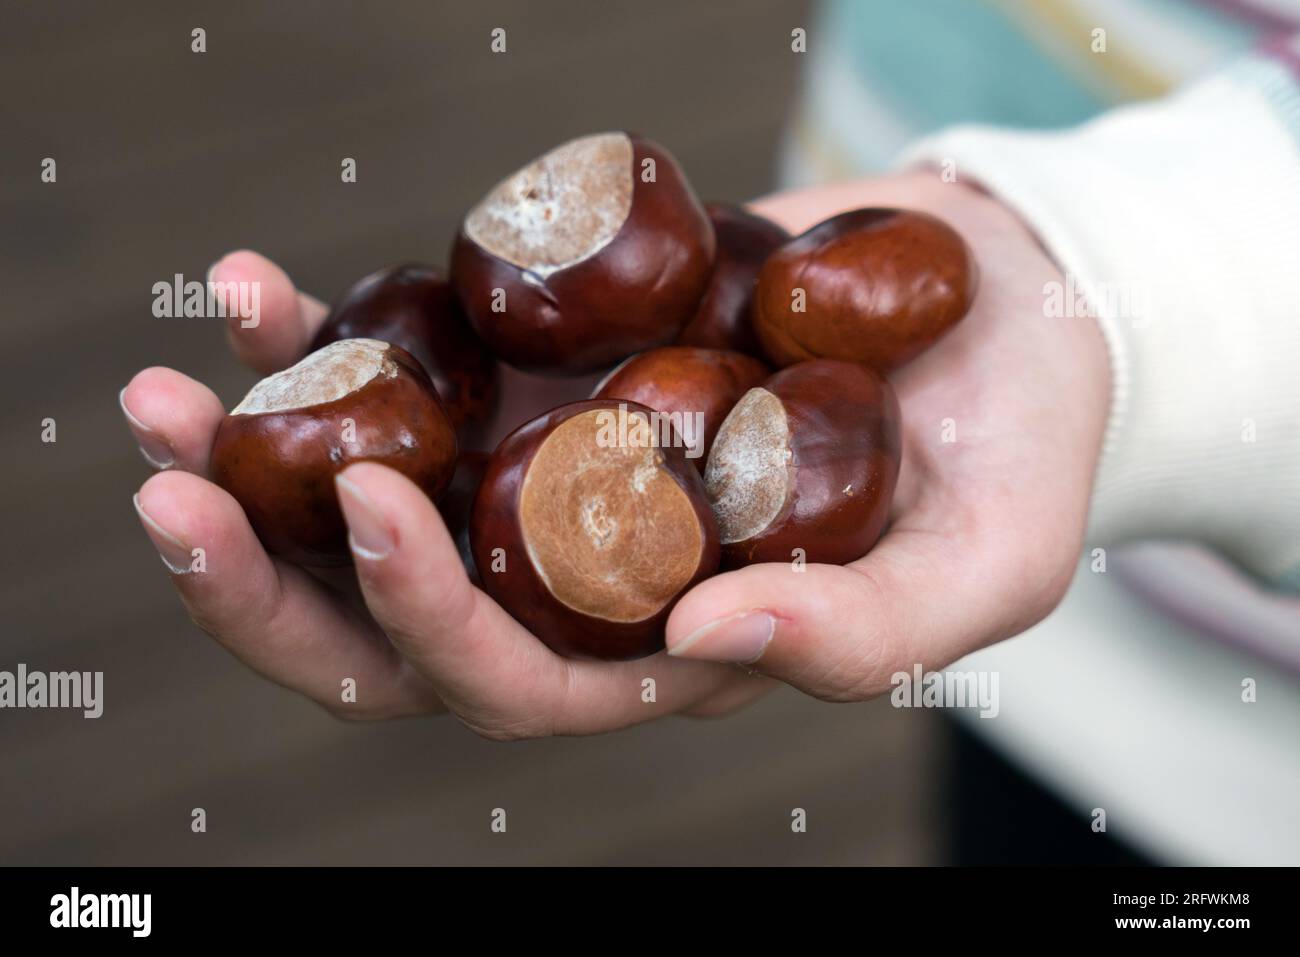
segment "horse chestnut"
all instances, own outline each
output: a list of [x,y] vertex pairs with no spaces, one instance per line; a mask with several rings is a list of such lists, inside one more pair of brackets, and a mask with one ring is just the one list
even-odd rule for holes
[[679,595],[716,570],[719,557],[717,531],[698,472],[686,460],[675,436],[657,431],[664,421],[642,405],[611,400],[591,400],[564,405],[535,419],[507,437],[494,453],[474,504],[470,537],[474,557],[487,593],[556,652],[572,657],[618,660],[650,655],[663,647],[663,625]]
[[470,547],[469,528],[473,502],[485,474],[490,457],[486,452],[466,451],[459,456],[451,481],[438,503],[438,510],[456,547],[469,578],[475,585],[480,584],[480,580]]
[[398,345],[417,359],[429,375],[459,436],[464,440],[476,439],[492,418],[498,403],[498,379],[496,362],[469,325],[447,280],[432,267],[408,264],[377,271],[356,283],[335,302],[312,344],[313,351],[341,339],[370,338]]
[[741,398],[721,426],[706,467],[705,486],[717,520],[726,564],[732,567],[758,562],[790,561],[801,548],[805,561],[844,564],[863,556],[879,538],[887,520],[901,462],[900,412],[895,393],[886,379],[865,366],[833,360],[813,360],[783,370]]
[[974,299],[978,272],[973,253],[959,234],[941,220],[921,212],[884,208],[848,211],[818,224],[774,251],[760,271],[755,301],[755,328],[766,356],[779,367],[818,357],[860,362],[886,374],[922,353],[965,315]]
[[716,349],[730,349],[753,355],[761,355],[759,343],[753,329],[752,314],[755,288],[760,269],[770,254],[791,237],[786,230],[772,221],[731,204],[712,203],[705,206],[715,231],[717,248],[714,268],[706,291],[694,315],[676,340],[677,344]]
[[686,454],[702,473],[716,433],[726,415],[745,392],[763,382],[771,373],[765,364],[752,357],[738,352],[679,346],[651,350],[634,356],[615,369],[596,389],[593,398],[629,400],[671,416],[673,425],[686,444]]
[[349,560],[346,525],[337,501],[333,476],[352,462],[365,460],[385,464],[407,475],[433,499],[439,496],[452,477],[457,455],[456,434],[427,374],[410,354],[393,345],[368,338],[342,340],[311,354],[294,366],[261,380],[219,425],[211,455],[212,478],[241,504],[251,524],[268,551],[305,565],[345,565]]
[[716,243],[710,221],[671,154],[655,143],[620,131],[583,137],[561,145],[504,180],[468,213],[455,240],[450,271],[458,296],[476,330],[499,358],[523,370],[570,376],[600,370],[637,351],[671,342],[693,313],[708,282]]

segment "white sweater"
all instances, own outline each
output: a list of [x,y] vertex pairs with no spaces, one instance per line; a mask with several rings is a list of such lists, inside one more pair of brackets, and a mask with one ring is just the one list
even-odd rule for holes
[[[924,140],[906,152],[905,163],[956,161],[958,175],[979,182],[1019,212],[1090,301],[1108,343],[1114,378],[1113,404],[1090,517],[1090,548],[1149,538],[1180,538],[1206,543],[1274,585],[1300,593],[1300,82],[1285,63],[1257,56],[1164,100],[1121,109],[1071,131],[1041,134],[962,126]],[[1085,562],[1063,607],[1019,639],[983,650],[956,667],[1000,673],[1003,691],[1000,719],[968,723],[1046,781],[1083,815],[1105,809],[1111,829],[1159,861],[1205,864],[1295,864],[1300,858],[1300,830],[1293,825],[1300,773],[1295,733],[1300,724],[1300,684],[1242,646],[1295,662],[1300,636],[1300,599],[1254,595],[1183,553],[1146,548],[1129,557],[1125,579],[1169,580],[1176,606],[1229,641],[1209,642]]]
[[979,182],[1018,212],[1044,243],[1099,322],[1109,347],[1114,381],[1113,403],[1091,511],[1089,547],[1153,538],[1196,540],[1209,544],[1270,583],[1300,591],[1300,87],[1286,63],[1260,56],[1250,58],[1167,99],[1116,110],[1078,128],[1062,132],[1019,132],[972,126],[957,127],[918,142],[903,156],[906,163],[955,161],[957,176]]

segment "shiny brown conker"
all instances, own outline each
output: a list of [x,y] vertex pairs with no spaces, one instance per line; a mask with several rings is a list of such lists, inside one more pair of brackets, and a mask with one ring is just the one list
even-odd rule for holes
[[347,527],[337,501],[333,476],[355,461],[372,461],[396,468],[436,500],[451,479],[457,456],[457,441],[453,427],[426,372],[412,356],[399,347],[372,339],[356,338],[333,343],[307,356],[300,362],[259,382],[219,425],[211,455],[212,478],[241,504],[257,536],[269,551],[298,564],[326,566],[348,564]]
[[831,358],[863,363],[886,374],[925,351],[968,312],[976,292],[978,269],[972,251],[959,234],[940,219],[919,211],[885,208],[869,208],[845,212],[816,225],[774,251],[760,270],[754,308],[755,328],[765,354],[778,368],[813,358]]
[[790,238],[789,233],[776,223],[733,204],[711,203],[705,206],[716,235],[715,263],[707,288],[694,314],[677,338],[676,344],[706,348],[734,350],[757,356],[762,354],[752,321],[753,300],[759,271],[770,254]]
[[844,564],[863,556],[878,540],[887,522],[901,461],[900,406],[887,379],[865,366],[834,360],[814,360],[788,367],[744,395],[721,425],[707,464],[704,483],[719,526],[724,562],[729,568],[759,562],[788,562],[802,558],[808,562]]
[[679,441],[651,409],[630,402],[590,400],[567,404],[538,417],[507,437],[493,454],[473,507],[470,536],[474,558],[487,593],[550,648],[569,657],[621,660],[650,655],[663,647],[664,622],[680,595],[716,570],[719,554],[717,531],[698,472],[685,458]]
[[415,357],[428,373],[461,440],[468,443],[476,442],[495,413],[498,403],[497,363],[470,326],[448,281],[438,270],[428,266],[407,263],[378,271],[358,281],[335,302],[312,343],[313,351],[341,339],[370,338],[398,345]]
[[617,367],[596,389],[593,398],[630,400],[673,417],[673,425],[685,443],[687,456],[702,474],[716,433],[726,415],[745,392],[766,380],[772,372],[763,362],[740,352],[670,345],[638,354]]
[[656,143],[621,131],[585,136],[557,147],[500,183],[466,215],[452,248],[451,275],[457,294],[475,329],[499,358],[522,370],[571,376],[601,370],[637,351],[671,342],[692,315],[708,282],[716,247],[712,225],[674,158]]
[[474,499],[481,484],[490,460],[490,453],[475,451],[462,451],[459,457],[450,483],[438,502],[438,510],[454,542],[470,580],[477,585],[480,581],[470,548],[469,529]]

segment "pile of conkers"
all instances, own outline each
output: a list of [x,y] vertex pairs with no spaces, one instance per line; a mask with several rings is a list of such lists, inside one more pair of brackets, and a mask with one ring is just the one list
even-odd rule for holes
[[[681,594],[718,570],[759,562],[849,562],[869,552],[886,526],[901,459],[900,408],[886,375],[930,346],[967,313],[978,275],[970,248],[950,226],[922,212],[880,208],[848,211],[791,238],[780,226],[733,206],[700,204],[675,159],[661,145],[615,131],[584,137],[559,146],[499,183],[465,217],[453,244],[449,278],[429,267],[405,265],[364,278],[335,303],[307,358],[257,384],[219,427],[212,458],[215,480],[239,500],[267,550],[307,566],[350,561],[332,477],[352,461],[380,461],[411,477],[439,506],[475,582],[550,647],[569,656],[618,660],[662,649],[664,621]],[[516,429],[490,455],[462,450],[479,442],[498,405],[497,359],[528,372],[564,376],[609,370],[590,399],[554,408]]]

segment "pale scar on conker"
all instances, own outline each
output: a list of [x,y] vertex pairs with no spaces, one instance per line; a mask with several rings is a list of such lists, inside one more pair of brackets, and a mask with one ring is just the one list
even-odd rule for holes
[[807,561],[844,564],[862,556],[876,543],[887,522],[901,460],[901,426],[897,399],[886,378],[868,368],[849,362],[821,359],[790,366],[743,396],[721,425],[705,470],[705,486],[719,526],[724,562],[731,567],[758,562],[788,562],[799,548]]
[[368,338],[340,340],[311,354],[296,365],[260,381],[219,425],[211,454],[212,479],[238,501],[267,551],[304,565],[340,565],[350,561],[345,522],[338,505],[333,476],[354,461],[375,461],[403,473],[435,501],[451,479],[457,456],[455,431],[426,372],[410,354],[393,345]]
[[[677,444],[663,445],[650,424],[651,410],[635,403],[590,399],[550,411],[509,436],[494,454],[475,502],[471,525],[471,545],[480,570],[489,566],[493,549],[502,548],[508,556],[504,572],[484,575],[483,586],[497,602],[557,652],[572,656],[615,660],[644,656],[663,647],[663,624],[679,596],[716,569],[719,555],[716,527],[698,472]],[[620,430],[615,416],[627,416],[628,426]]]
[[702,473],[715,435],[725,416],[748,389],[759,384],[772,373],[760,360],[735,351],[681,346],[668,346],[640,353],[614,369],[596,388],[592,398],[627,399],[674,417],[683,438],[690,445],[688,456]]
[[[673,156],[656,143],[622,131],[583,136],[553,149],[496,185],[464,218],[452,248],[451,277],[459,299],[474,328],[501,360],[526,371],[557,375],[576,375],[601,370],[638,351],[671,342],[694,313],[709,281],[715,254],[714,227]],[[637,174],[651,164],[656,172],[652,179]]]
[[788,419],[780,400],[765,389],[753,388],[742,397],[722,425],[705,472],[705,483],[719,528],[720,542],[724,545],[747,540],[770,526],[785,504],[794,474]]
[[566,143],[532,162],[499,184],[466,217],[464,226],[467,237],[492,254],[542,279],[561,268],[583,261],[603,249],[621,229],[631,210],[633,189],[632,144],[627,134],[616,132],[585,137]]
[[230,415],[253,415],[274,412],[291,412],[341,399],[368,384],[377,377],[394,378],[398,375],[398,368],[384,343],[368,339],[355,339],[332,348],[312,353],[292,367],[271,375],[254,385],[239,404],[231,411]]
[[496,411],[499,391],[496,361],[472,330],[446,277],[436,268],[415,264],[406,264],[377,271],[356,282],[335,301],[312,342],[313,351],[341,339],[360,338],[389,342],[408,351],[425,368],[464,445],[477,442]]
[[595,440],[600,428],[599,410],[573,417],[557,427],[538,449],[525,476],[520,498],[520,517],[529,556],[553,595],[566,605],[580,612],[622,622],[641,621],[660,611],[694,575],[704,547],[705,533],[684,490],[665,471],[660,450],[651,446],[602,448]]
[[[902,454],[901,413],[887,374],[919,356],[961,322],[977,296],[978,263],[963,237],[943,220],[919,211],[878,207],[841,212],[793,238],[778,224],[729,203],[701,204],[672,153],[650,139],[618,130],[578,137],[547,151],[491,186],[460,220],[447,269],[411,263],[372,272],[337,298],[304,360],[259,382],[218,426],[210,460],[213,480],[237,499],[268,553],[308,566],[352,561],[334,478],[353,461],[373,461],[397,470],[416,484],[439,510],[473,584],[559,655],[624,661],[662,651],[666,621],[683,594],[719,570],[760,562],[852,563],[873,548],[888,523]],[[460,450],[485,438],[499,406],[498,360],[529,373],[565,376],[605,373],[591,399],[551,408],[508,434],[491,456]],[[512,415],[525,397],[533,410],[553,404],[536,381],[507,397]]]

